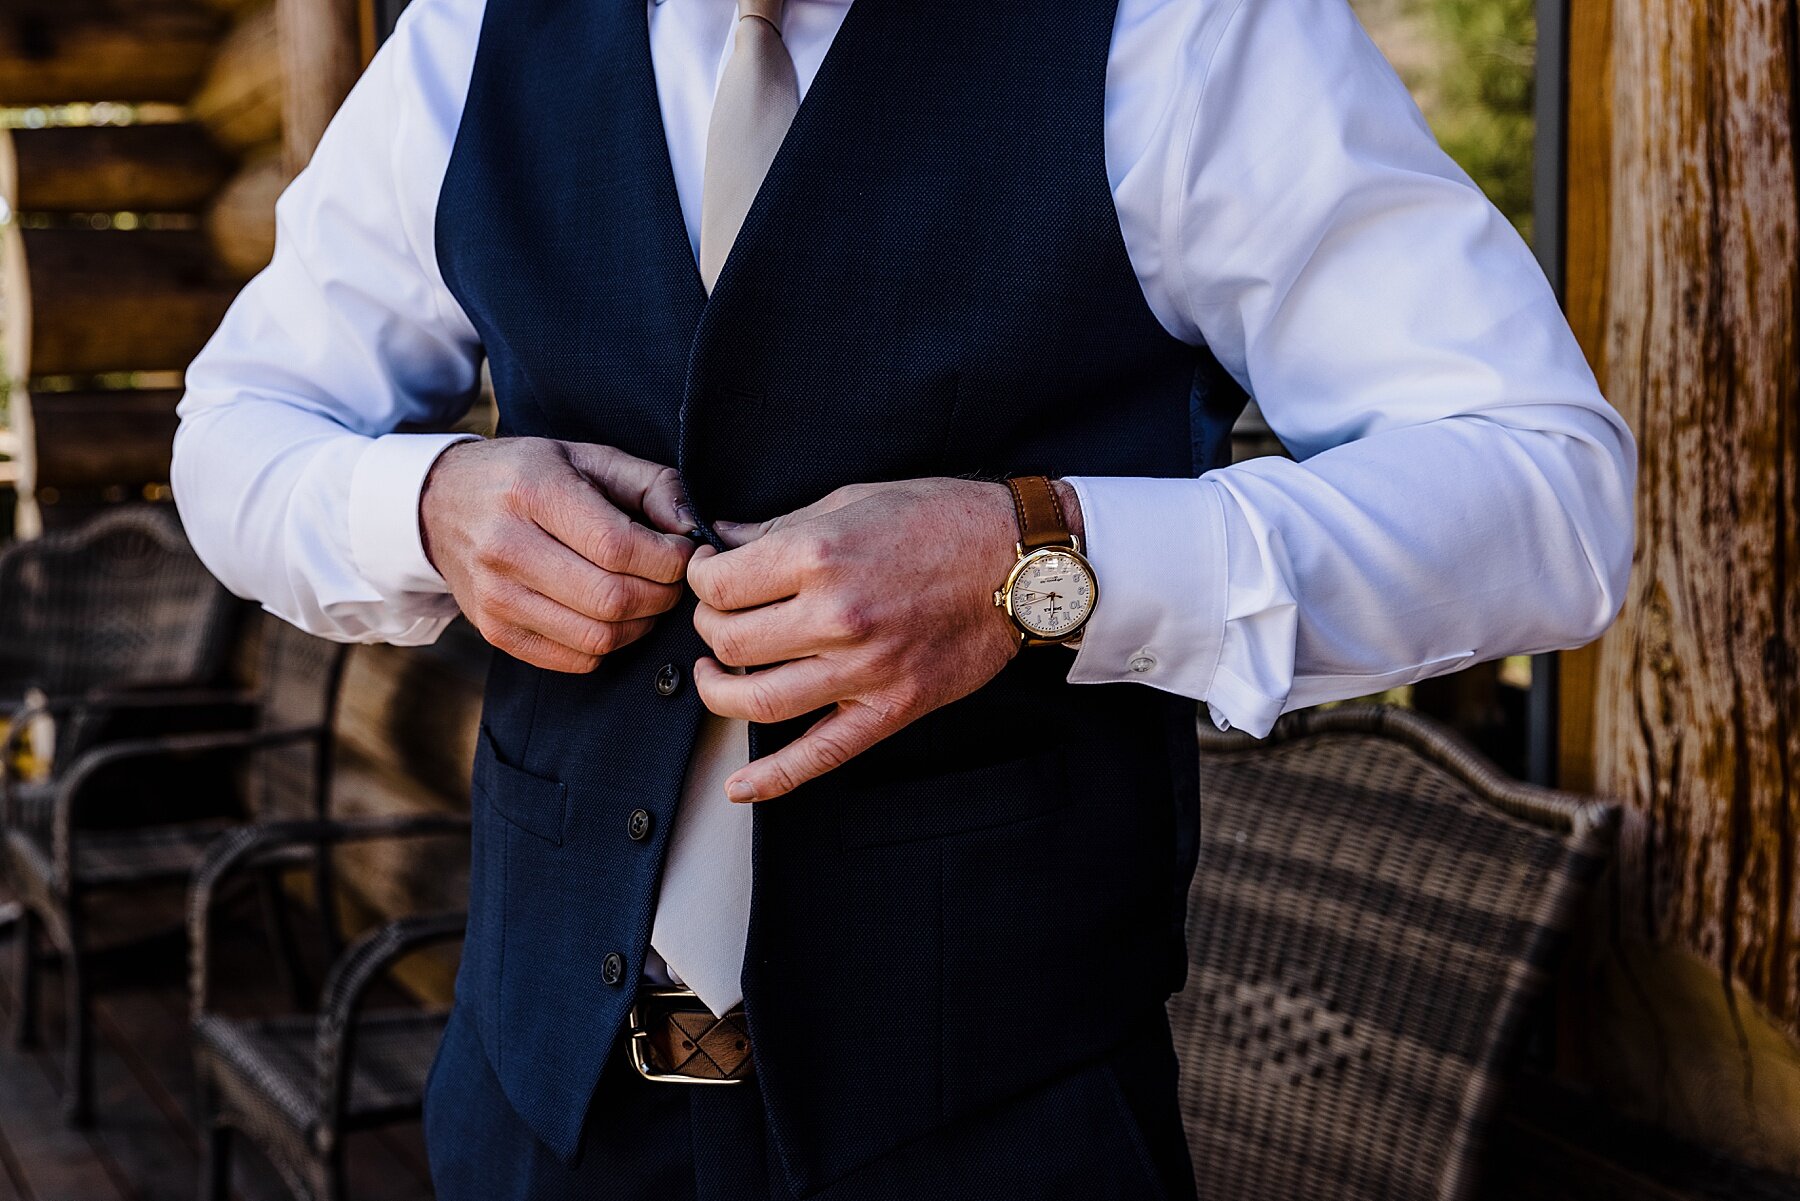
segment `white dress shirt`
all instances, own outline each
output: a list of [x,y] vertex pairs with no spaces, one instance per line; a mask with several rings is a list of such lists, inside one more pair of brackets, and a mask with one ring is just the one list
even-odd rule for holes
[[[1102,599],[1069,666],[1074,683],[1134,681],[1205,701],[1215,722],[1263,735],[1282,711],[1384,689],[1485,659],[1583,644],[1618,610],[1631,556],[1635,451],[1629,431],[1605,403],[1536,263],[1516,232],[1437,146],[1413,102],[1342,0],[1119,0],[1108,69],[1104,129],[1108,177],[1130,260],[1152,311],[1174,337],[1208,347],[1249,391],[1296,460],[1256,459],[1188,480],[1075,478]],[[189,373],[173,467],[175,493],[195,549],[228,586],[287,620],[330,638],[415,644],[432,641],[457,611],[421,546],[416,509],[424,475],[450,436],[391,432],[403,422],[445,422],[466,410],[482,356],[475,331],[441,278],[434,248],[434,213],[468,85],[485,0],[415,0],[279,205],[275,261],[245,289]],[[707,124],[735,13],[733,0],[660,0],[648,14],[655,79],[683,217],[697,245]],[[842,22],[850,0],[789,0],[783,33],[805,90]]]

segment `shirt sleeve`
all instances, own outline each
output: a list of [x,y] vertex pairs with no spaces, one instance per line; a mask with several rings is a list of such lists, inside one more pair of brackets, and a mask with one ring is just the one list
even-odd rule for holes
[[418,523],[418,498],[432,462],[459,434],[394,433],[405,425],[443,426],[466,412],[476,392],[481,351],[475,332],[440,277],[433,248],[433,218],[472,64],[479,10],[467,0],[417,0],[329,126],[311,162],[277,204],[277,246],[271,264],[246,286],[188,372],[171,477],[184,525],[201,559],[230,589],[315,634],[346,641],[430,642],[456,614],[455,603],[424,553]]
[[1075,479],[1102,597],[1068,677],[1075,682],[1136,681],[1206,701],[1216,724],[1264,735],[1283,711],[1385,689],[1489,658],[1575,646],[1592,639],[1617,615],[1631,559],[1635,445],[1624,423],[1604,401],[1536,261],[1515,231],[1437,145],[1408,94],[1342,0],[1235,0],[1208,30],[1183,40],[1176,97],[1133,171],[1155,178],[1161,207],[1140,220],[1156,268],[1146,295],[1170,332],[1215,352],[1296,458],[1253,459],[1188,480]]

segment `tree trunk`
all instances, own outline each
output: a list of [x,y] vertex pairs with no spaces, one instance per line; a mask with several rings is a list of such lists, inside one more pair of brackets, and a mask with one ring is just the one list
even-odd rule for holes
[[203,234],[197,231],[102,231],[62,228],[21,230],[26,272],[25,288],[0,296],[0,329],[30,331],[29,343],[9,360],[8,372],[31,377],[184,369],[216,327],[234,295],[234,286],[218,277]]
[[1614,322],[1609,336],[1610,392],[1641,438],[1639,558],[1628,611],[1601,651],[1596,765],[1603,788],[1627,798],[1648,820],[1638,847],[1647,934],[1681,941],[1712,961],[1800,1031],[1800,945],[1794,941],[1800,752],[1800,371],[1795,308],[1800,299],[1800,214],[1796,198],[1792,11],[1786,0],[1618,0],[1615,217],[1610,289]]
[[[1616,1101],[1700,1139],[1792,1171],[1800,1161],[1800,951],[1796,879],[1800,856],[1800,223],[1795,158],[1800,30],[1792,0],[1611,0],[1610,25],[1576,0],[1571,101],[1571,311],[1612,398],[1639,436],[1641,461],[1636,568],[1624,615],[1592,655],[1592,686],[1565,693],[1567,736],[1591,712],[1595,786],[1629,805],[1606,965],[1591,976],[1584,1055]],[[1594,220],[1596,190],[1606,211]]]
[[23,129],[13,133],[17,179],[13,207],[22,212],[182,212],[199,210],[228,177],[232,163],[198,124],[159,124]]

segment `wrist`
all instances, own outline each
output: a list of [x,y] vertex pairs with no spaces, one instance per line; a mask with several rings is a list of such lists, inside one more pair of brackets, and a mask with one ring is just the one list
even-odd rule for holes
[[444,447],[431,462],[419,488],[416,517],[421,551],[432,568],[442,574],[433,547],[431,512],[446,498],[444,476],[454,473],[456,461],[471,452],[471,448],[485,444],[486,439],[466,438]]

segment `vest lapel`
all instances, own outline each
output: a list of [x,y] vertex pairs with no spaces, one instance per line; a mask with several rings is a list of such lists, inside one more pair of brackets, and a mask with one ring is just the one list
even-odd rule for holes
[[696,324],[707,297],[685,227],[659,104],[649,41],[647,6],[639,0],[615,0],[625,12],[622,19],[605,20],[603,69],[621,79],[621,89],[595,88],[597,102],[604,103],[624,98],[626,131],[631,152],[627,162],[595,166],[604,170],[637,170],[644,189],[646,220],[653,227],[656,256],[671,304]]

